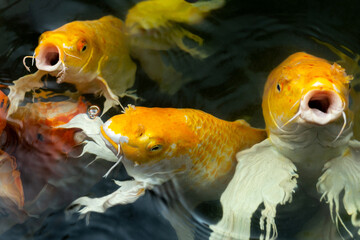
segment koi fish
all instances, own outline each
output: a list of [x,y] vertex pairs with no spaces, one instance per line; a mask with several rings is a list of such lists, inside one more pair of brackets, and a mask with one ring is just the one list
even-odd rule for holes
[[[247,150],[242,151],[237,154],[238,163],[234,176],[221,197],[221,202],[223,209],[223,217],[217,224],[210,227],[213,231],[211,239],[252,239],[250,228],[253,215],[260,205],[264,204],[259,223],[260,239],[276,239],[278,234],[275,219],[277,212],[278,206],[288,204],[293,200],[293,194],[300,184],[308,196],[321,200],[325,199],[331,213],[321,215],[329,225],[336,224],[335,232],[326,232],[323,226],[319,227],[320,220],[314,221],[310,225],[306,225],[302,231],[307,233],[315,231],[317,235],[310,239],[339,239],[336,231],[341,223],[351,237],[355,237],[348,229],[342,219],[343,213],[351,218],[352,227],[360,227],[360,223],[357,219],[360,208],[360,197],[358,189],[360,188],[360,143],[355,140],[350,140],[352,136],[352,114],[349,108],[349,86],[352,76],[347,75],[344,69],[336,63],[331,64],[326,60],[301,52],[290,56],[269,74],[265,87],[263,97],[262,107],[268,135],[267,139]],[[340,202],[342,202],[346,212],[339,212]],[[297,215],[295,211],[286,216]],[[340,198],[341,191],[344,191],[344,196]]]
[[[174,68],[170,62],[164,62],[163,52],[172,49],[179,49],[196,58],[206,58],[209,54],[200,48],[203,44],[204,40],[199,36],[185,29],[183,25],[193,25],[201,23],[211,11],[220,8],[225,4],[225,0],[197,1],[174,0],[170,1],[164,0],[149,0],[140,2],[129,10],[125,20],[126,35],[130,43],[131,56],[137,59],[140,63],[142,68],[150,78],[158,83],[161,91],[169,94],[173,94],[178,91],[182,84],[190,81],[191,79],[184,76]],[[187,43],[192,42],[192,46]]]
[[[9,200],[16,205],[18,209],[22,209],[24,205],[24,196],[23,189],[20,177],[20,173],[17,169],[17,165],[15,159],[5,152],[1,150],[0,151],[0,197],[4,198]],[[8,103],[8,99],[6,95],[0,90],[0,100],[1,98],[0,107],[0,135],[2,134],[7,124],[6,118],[7,116]],[[2,141],[4,138],[2,135]]]
[[24,195],[22,183],[20,177],[20,173],[17,169],[17,165],[15,159],[3,151],[0,150],[0,185],[1,183],[0,197],[8,199],[16,205],[18,209],[22,209],[24,205]]
[[177,47],[193,56],[204,57],[206,56],[197,50],[189,47],[185,45],[184,40],[186,38],[192,40],[199,45],[203,45],[203,39],[181,27],[180,24],[186,24],[190,25],[197,24],[203,21],[210,11],[220,8],[225,4],[225,0],[199,1],[193,1],[175,0],[171,1],[161,0],[147,0],[139,3],[129,10],[125,22],[126,31],[130,38],[130,45],[155,50],[167,50],[171,48]]
[[128,95],[124,92],[133,85],[136,66],[129,56],[128,44],[123,31],[124,26],[122,21],[112,16],[106,16],[97,20],[89,21],[77,21],[71,22],[51,31],[44,32],[39,39],[39,44],[36,48],[33,56],[24,57],[24,66],[26,58],[31,58],[36,61],[37,72],[33,74],[29,74],[14,81],[14,85],[10,87],[9,99],[11,104],[8,112],[9,116],[16,111],[19,104],[24,98],[25,92],[37,89],[43,86],[41,79],[44,75],[49,74],[57,77],[57,83],[67,82],[75,85],[80,94],[85,94],[89,93],[93,94],[104,95],[106,99],[103,112],[105,112],[111,107],[120,104],[118,96]]
[[231,122],[221,120],[199,110],[166,108],[151,108],[128,106],[123,114],[117,115],[111,118],[101,126],[101,135],[106,145],[117,157],[119,162],[123,163],[128,173],[135,180],[125,181],[114,181],[120,188],[109,195],[99,198],[82,197],[74,201],[71,205],[84,207],[79,211],[82,215],[92,212],[104,212],[113,205],[132,203],[144,194],[146,189],[152,189],[170,180],[176,182],[176,191],[188,197],[195,204],[207,200],[218,199],[233,174],[236,165],[235,153],[265,139],[266,135],[264,130],[252,128],[243,120]]
[[18,136],[22,143],[26,145],[30,148],[36,149],[41,152],[43,156],[53,156],[49,159],[57,159],[63,154],[68,154],[73,148],[81,142],[81,139],[77,139],[77,134],[81,129],[66,129],[58,128],[58,126],[65,124],[71,120],[75,116],[81,113],[86,113],[89,106],[81,97],[77,102],[66,101],[56,102],[44,102],[28,103],[27,105],[19,107],[15,113],[8,118],[8,124]]

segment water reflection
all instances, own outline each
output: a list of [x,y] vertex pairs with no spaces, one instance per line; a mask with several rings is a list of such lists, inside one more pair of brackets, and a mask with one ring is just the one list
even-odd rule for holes
[[[254,127],[264,127],[260,105],[263,88],[267,74],[293,52],[304,51],[331,61],[340,60],[327,46],[318,42],[314,38],[330,44],[352,58],[359,52],[357,18],[359,5],[352,3],[339,5],[330,3],[305,1],[301,5],[294,2],[280,1],[273,3],[266,1],[235,1],[228,0],[225,6],[206,15],[205,21],[194,25],[183,22],[180,27],[204,40],[200,49],[197,41],[186,42],[192,49],[203,50],[207,56],[195,57],[177,46],[157,52],[153,49],[134,54],[134,62],[137,67],[133,88],[141,99],[136,102],[130,98],[119,99],[125,107],[128,103],[151,107],[186,107],[200,109],[226,120],[245,119]],[[65,132],[52,133],[44,123],[29,128],[30,124],[17,121],[8,124],[2,136],[2,149],[15,157],[23,184],[25,199],[38,199],[32,207],[36,216],[31,215],[2,235],[1,239],[83,239],[91,237],[95,239],[176,239],[176,234],[164,217],[167,211],[177,212],[178,222],[192,223],[196,239],[207,239],[211,233],[206,224],[213,224],[222,217],[221,209],[216,201],[201,203],[190,211],[182,203],[172,202],[165,196],[174,195],[174,191],[166,187],[148,191],[133,204],[113,207],[103,214],[91,214],[88,227],[84,221],[77,221],[77,215],[65,220],[64,208],[79,196],[101,197],[115,190],[111,178],[128,180],[126,172],[115,168],[106,179],[100,179],[114,163],[94,160],[94,154],[85,154],[80,161],[76,158],[83,148],[74,148],[68,158],[63,151],[63,145],[67,148],[68,141],[59,139]],[[6,85],[28,73],[21,63],[24,56],[33,54],[38,38],[42,32],[53,29],[74,20],[98,19],[103,16],[111,14],[124,20],[129,9],[139,1],[119,1],[105,0],[100,2],[76,1],[4,1],[1,11],[1,32],[0,71],[1,82]],[[287,227],[280,223],[278,227],[280,239],[286,239],[299,230],[297,226],[307,221],[320,203],[310,200],[299,190],[294,197],[294,204],[275,220],[289,223]],[[26,95],[25,103],[32,102],[32,97],[48,101],[69,101],[77,90],[68,84],[56,84],[56,79],[49,79],[44,82],[48,93],[63,93],[71,88],[71,93],[64,98],[52,95],[52,99],[40,92]],[[292,212],[291,208],[302,209],[303,204],[308,205],[309,209],[290,223],[287,211]],[[160,77],[166,80],[154,81],[158,76],[154,66],[171,67],[170,71]],[[86,95],[89,105],[102,106],[105,99]],[[121,109],[112,108],[101,117],[103,121],[119,113]],[[87,136],[81,135],[80,140],[92,141]],[[169,83],[168,79],[182,79],[181,84],[177,81]],[[3,226],[11,221],[2,217]],[[357,103],[355,91],[352,98]],[[353,82],[356,89],[357,77]],[[149,60],[148,55],[157,61]],[[32,73],[37,70],[31,66]],[[17,220],[6,227],[11,227]]]

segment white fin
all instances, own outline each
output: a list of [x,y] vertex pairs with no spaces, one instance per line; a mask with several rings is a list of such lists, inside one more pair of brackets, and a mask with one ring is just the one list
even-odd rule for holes
[[[275,222],[276,210],[277,205],[281,204],[285,204],[292,201],[292,194],[297,184],[296,166],[289,160],[276,151],[271,142],[267,139],[249,149],[242,151],[237,154],[238,164],[234,176],[221,197],[221,202],[223,209],[223,217],[217,224],[209,227],[214,231],[211,235],[210,239],[239,239],[243,240],[250,239],[251,218],[262,202],[266,208],[261,211],[260,226],[261,234],[259,239],[276,239],[277,235],[277,231]],[[263,233],[265,230],[265,237]]]
[[86,114],[78,114],[73,118],[66,124],[58,126],[58,128],[80,128],[85,134],[87,136],[93,140],[83,140],[84,147],[82,152],[79,157],[86,153],[94,154],[96,155],[96,159],[100,158],[109,161],[113,162],[117,162],[118,158],[106,145],[102,138],[101,139],[100,126],[104,123],[98,116],[92,119]]
[[[351,216],[351,222],[353,226],[359,228],[360,224],[359,216],[360,210],[360,142],[353,140],[349,142],[349,148],[344,152],[342,156],[336,158],[326,163],[324,167],[324,174],[318,179],[317,188],[320,193],[322,193],[322,199],[326,199],[326,201],[329,205],[331,216],[337,227],[339,223],[344,227],[350,236],[357,239],[357,236],[353,237],[352,234],[341,219],[341,215],[339,211],[340,207],[340,193],[344,190],[343,205],[348,215]],[[360,236],[360,230],[356,233]]]
[[40,88],[43,86],[41,79],[45,74],[46,76],[46,72],[42,71],[38,71],[33,74],[26,75],[20,78],[13,82],[14,84],[13,86],[9,86],[10,92],[8,96],[10,102],[10,106],[8,112],[8,116],[9,116],[16,111],[19,105],[24,98],[26,92]]
[[103,213],[109,208],[119,204],[123,205],[135,202],[139,198],[144,194],[146,189],[153,187],[148,184],[134,180],[126,181],[116,181],[115,179],[114,183],[115,182],[120,188],[110,194],[103,197],[97,198],[81,197],[72,202],[70,206],[71,210],[69,211],[77,211],[81,214],[80,218],[83,218],[87,214],[91,212],[96,212]]

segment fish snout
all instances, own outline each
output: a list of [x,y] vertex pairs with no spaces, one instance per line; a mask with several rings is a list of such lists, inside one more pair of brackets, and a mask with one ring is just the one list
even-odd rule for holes
[[58,70],[60,70],[62,61],[61,63],[60,57],[61,53],[59,48],[56,45],[52,44],[46,44],[39,46],[39,51],[35,58],[36,60],[36,67],[40,70],[50,72]]
[[317,124],[321,125],[325,125],[329,123],[338,119],[342,114],[344,110],[345,104],[341,97],[335,91],[329,90],[311,90],[305,94],[301,101],[300,105],[300,109],[301,113],[300,116],[305,122]]

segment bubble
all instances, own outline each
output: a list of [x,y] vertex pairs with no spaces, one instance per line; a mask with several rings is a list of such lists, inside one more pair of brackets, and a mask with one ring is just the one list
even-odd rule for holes
[[94,105],[93,105],[89,107],[87,113],[90,119],[95,119],[98,115],[99,117],[100,112],[100,108],[98,106]]

